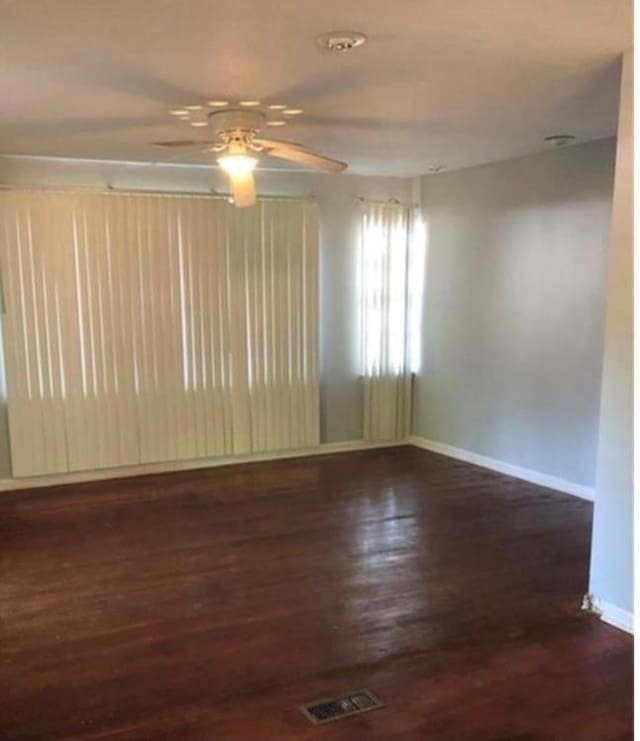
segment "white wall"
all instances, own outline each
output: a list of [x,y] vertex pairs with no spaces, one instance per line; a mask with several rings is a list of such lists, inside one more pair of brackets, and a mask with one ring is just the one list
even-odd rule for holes
[[428,231],[427,266],[421,364],[414,409],[414,434],[587,487],[594,485],[602,360],[607,239],[610,218],[615,141],[603,140],[528,157],[426,177],[422,181],[422,198]]
[[[359,210],[354,198],[359,197],[384,200],[394,198],[409,202],[412,196],[413,181],[405,178],[342,175],[336,176],[299,172],[273,171],[257,171],[258,192],[267,195],[316,196],[320,211],[320,250],[321,436],[322,443],[360,439],[362,435],[362,391],[358,376],[358,311],[356,291],[356,258]],[[17,157],[0,157],[0,184],[36,186],[101,187],[205,192],[214,189],[220,192],[228,192],[225,175],[212,168],[169,165],[141,165],[110,162]],[[0,477],[9,475],[6,440],[6,410],[0,404]]]
[[633,301],[633,51],[624,56],[615,175],[607,296],[606,327],[596,490],[592,547],[590,590],[605,607],[605,619],[610,605],[630,613],[633,609]]

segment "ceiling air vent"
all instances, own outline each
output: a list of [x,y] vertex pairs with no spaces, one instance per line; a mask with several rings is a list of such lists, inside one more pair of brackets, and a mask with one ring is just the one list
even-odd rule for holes
[[331,51],[344,53],[352,50],[365,44],[367,40],[366,36],[360,32],[348,31],[336,31],[321,35],[317,40],[318,45]]
[[576,140],[576,136],[569,134],[559,134],[545,137],[545,142],[549,143],[556,147],[562,147],[568,145]]

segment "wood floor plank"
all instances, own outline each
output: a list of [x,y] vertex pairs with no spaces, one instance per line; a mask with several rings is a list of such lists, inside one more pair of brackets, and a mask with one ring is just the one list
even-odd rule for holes
[[[0,494],[0,738],[15,741],[181,739],[203,741],[306,741],[515,739],[608,740],[632,738],[632,638],[578,611],[587,584],[592,506],[587,502],[414,448],[403,447]],[[367,687],[382,698],[385,708],[325,726],[311,726],[297,708],[302,702]]]

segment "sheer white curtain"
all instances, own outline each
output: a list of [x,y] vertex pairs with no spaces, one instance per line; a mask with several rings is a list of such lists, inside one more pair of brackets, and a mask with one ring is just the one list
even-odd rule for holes
[[409,268],[415,216],[412,209],[394,204],[366,204],[362,205],[361,228],[361,329],[364,394],[364,411],[363,426],[365,440],[390,440],[403,439],[409,434],[411,417],[411,396],[410,323]]
[[18,476],[314,445],[318,443],[317,270],[317,217],[315,204],[303,201],[263,201],[253,209],[235,210],[223,201],[207,197],[27,191],[7,191],[0,194],[0,257],[5,304],[4,329],[13,473]]

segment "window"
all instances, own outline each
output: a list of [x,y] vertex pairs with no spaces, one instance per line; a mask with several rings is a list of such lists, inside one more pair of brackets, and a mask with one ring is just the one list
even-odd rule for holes
[[409,208],[393,204],[364,204],[361,225],[361,266],[360,285],[362,328],[362,371],[364,378],[364,435],[370,439],[401,439],[409,433],[411,393],[411,372],[419,366],[419,337],[421,324],[422,286],[424,271],[424,231],[415,212]]

